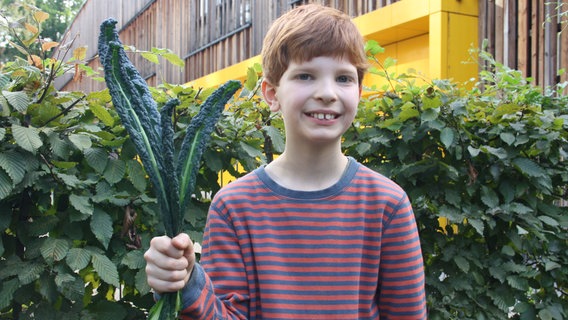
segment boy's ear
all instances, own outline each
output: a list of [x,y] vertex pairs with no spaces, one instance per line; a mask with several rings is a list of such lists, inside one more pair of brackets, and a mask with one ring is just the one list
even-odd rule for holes
[[276,94],[276,87],[274,86],[264,79],[263,78],[261,85],[261,89],[264,99],[269,106],[271,111],[275,112],[279,110],[279,106],[278,101]]

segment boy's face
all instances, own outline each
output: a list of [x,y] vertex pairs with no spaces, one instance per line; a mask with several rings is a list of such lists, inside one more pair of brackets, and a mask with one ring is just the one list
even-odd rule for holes
[[266,101],[273,112],[281,111],[286,129],[287,144],[296,141],[307,143],[311,142],[321,144],[328,142],[334,143],[339,141],[342,135],[350,126],[356,114],[361,92],[356,68],[348,59],[321,56],[305,62],[291,62],[281,78],[278,87],[263,81],[262,90]]

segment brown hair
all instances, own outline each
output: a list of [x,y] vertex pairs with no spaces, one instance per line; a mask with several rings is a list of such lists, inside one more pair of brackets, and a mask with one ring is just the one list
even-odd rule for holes
[[368,65],[368,61],[364,49],[364,41],[359,31],[348,15],[336,9],[316,4],[309,4],[295,8],[275,20],[269,29],[265,37],[261,54],[264,77],[270,84],[277,86],[281,77],[288,67],[290,62],[304,62],[316,57],[323,56],[346,58],[356,67],[360,86]]

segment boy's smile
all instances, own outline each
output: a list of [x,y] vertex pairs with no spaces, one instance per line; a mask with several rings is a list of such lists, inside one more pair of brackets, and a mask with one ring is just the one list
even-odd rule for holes
[[357,69],[348,59],[321,56],[305,62],[291,62],[281,78],[278,86],[273,86],[267,83],[263,87],[263,93],[272,111],[281,111],[285,123],[287,144],[296,142],[326,144],[340,141],[341,136],[351,124],[356,114],[360,96]]

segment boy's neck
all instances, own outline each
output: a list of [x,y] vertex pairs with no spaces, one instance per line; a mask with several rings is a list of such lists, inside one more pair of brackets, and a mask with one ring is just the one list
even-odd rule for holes
[[267,174],[276,182],[283,187],[294,190],[303,191],[315,191],[324,189],[330,187],[339,181],[347,166],[348,160],[341,152],[341,148],[330,150],[314,150],[301,152],[298,150],[291,150],[287,149],[284,153],[266,167]]

